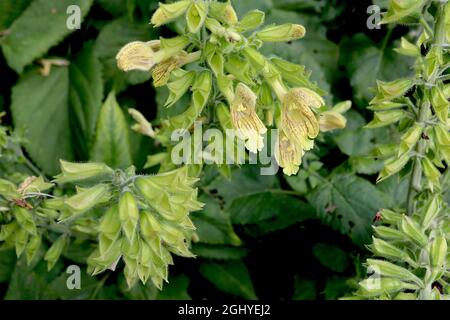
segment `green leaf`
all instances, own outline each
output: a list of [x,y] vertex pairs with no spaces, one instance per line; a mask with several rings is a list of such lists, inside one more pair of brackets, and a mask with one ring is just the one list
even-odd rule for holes
[[128,12],[128,14],[132,14],[132,12],[134,9],[135,5],[135,1],[133,0],[95,0],[102,8],[110,13],[114,16],[116,17],[124,15],[124,13]]
[[115,57],[121,48],[128,43],[134,41],[148,41],[156,38],[156,31],[147,23],[140,23],[129,21],[127,18],[123,17],[109,23],[102,28],[95,44],[95,50],[103,65],[103,72],[107,88],[120,92],[126,88],[130,84],[138,84],[149,80],[151,76],[150,72],[134,71],[125,73],[117,68]]
[[[340,64],[346,67],[350,75],[351,85],[354,90],[354,95],[356,102],[362,106],[372,99],[374,95],[373,89],[376,85],[376,80],[390,81],[407,76],[412,73],[411,64],[411,59],[398,54],[389,46],[387,42],[379,49],[368,37],[363,34],[357,34],[350,39],[345,37],[341,43],[342,53]],[[352,50],[343,50],[346,48],[352,48]]]
[[233,223],[242,225],[253,224],[257,224],[264,229],[266,233],[287,227],[291,225],[314,217],[314,210],[307,204],[293,197],[281,193],[269,192],[264,192],[236,198],[233,201],[228,209],[230,213]]
[[316,285],[315,281],[308,279],[302,278],[296,275],[295,280],[295,290],[294,294],[292,298],[294,300],[315,300],[317,295],[316,286]]
[[349,236],[356,245],[363,245],[370,242],[371,226],[373,219],[378,211],[386,205],[385,198],[377,188],[368,181],[357,176],[343,175],[339,175],[334,177],[327,183],[322,184],[307,197],[310,203],[316,207],[317,214],[323,222]]
[[240,261],[231,262],[218,264],[219,263],[205,263],[200,266],[200,273],[208,280],[212,283],[219,289],[224,292],[240,297],[251,300],[257,299],[249,273],[244,263]]
[[[63,262],[58,262],[55,268],[49,272],[47,270],[47,263],[42,260],[36,265],[28,266],[25,257],[20,258],[16,264],[10,280],[6,294],[4,298],[6,300],[29,300],[50,299],[54,299],[54,297],[48,289],[50,283],[62,272]],[[42,255],[44,251],[39,254]]]
[[92,144],[95,133],[95,128],[102,103],[103,95],[103,86],[101,65],[95,54],[92,43],[88,43],[70,64],[70,80],[69,103],[70,110],[74,115],[74,120],[71,122],[74,139],[77,146],[78,154],[78,158],[83,159],[88,159],[89,148]]
[[347,278],[333,276],[335,277],[332,277],[327,280],[324,292],[325,298],[327,300],[336,300],[342,297],[347,294],[353,289],[349,284],[349,279]]
[[0,249],[0,283],[9,281],[13,271],[16,261],[16,255],[14,250],[6,249]]
[[[66,12],[68,7],[74,4],[73,0],[34,0],[23,13],[11,26],[10,31],[1,44],[4,54],[9,66],[19,73],[23,71],[24,67],[43,55],[52,47],[57,44],[66,36],[73,31],[67,27],[67,22],[68,16]],[[79,6],[83,16],[87,14],[94,0],[77,0],[75,4]]]
[[70,160],[74,159],[71,140],[68,106],[69,84],[69,69],[66,67],[53,67],[49,77],[42,77],[36,70],[32,70],[24,74],[12,90],[12,104],[11,109],[16,130],[20,132],[24,132],[24,136],[27,141],[25,148],[31,157],[36,163],[46,174],[55,175],[59,170],[59,159]]
[[0,3],[0,31],[1,31],[9,27],[13,23],[15,19],[19,17],[20,15],[33,0],[2,0]]
[[191,214],[192,220],[197,229],[196,231],[201,243],[212,244],[220,244],[239,245],[241,241],[234,231],[231,222],[229,214],[221,209],[220,205],[217,200],[207,195],[203,195],[199,197],[199,201],[206,204],[205,205],[202,211],[194,212]]
[[171,277],[169,280],[169,284],[165,285],[162,291],[159,291],[157,298],[159,300],[189,300],[191,299],[187,291],[190,280],[186,275],[182,274],[177,276]]
[[127,168],[132,164],[130,147],[129,142],[129,131],[125,117],[122,110],[117,102],[114,92],[111,91],[101,109],[96,131],[96,136],[94,144],[91,150],[91,160],[93,161],[102,162],[113,168]]
[[336,272],[344,272],[348,268],[349,262],[346,254],[343,250],[338,247],[332,245],[320,243],[313,246],[313,253],[317,259],[321,262],[321,264]]
[[243,197],[243,196],[266,191],[269,189],[274,189],[278,187],[278,181],[276,176],[265,176],[260,174],[260,169],[256,166],[243,166],[232,170],[232,174],[230,180],[220,175],[216,175],[216,179],[210,182],[206,188],[210,193],[218,193],[223,198],[225,202],[231,202],[234,198]]
[[239,260],[247,256],[248,252],[246,248],[226,246],[216,245],[210,245],[197,243],[192,246],[192,252],[197,256],[204,258],[218,260]]

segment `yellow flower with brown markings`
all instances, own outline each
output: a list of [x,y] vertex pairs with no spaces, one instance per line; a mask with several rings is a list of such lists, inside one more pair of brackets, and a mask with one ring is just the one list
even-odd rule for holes
[[119,52],[116,57],[118,68],[124,71],[138,70],[147,71],[151,70],[158,62],[158,56],[156,54],[160,48],[160,40],[154,40],[148,42],[136,41],[129,43],[122,48]]
[[255,153],[262,150],[264,146],[263,136],[267,131],[265,126],[256,113],[256,103],[257,97],[255,93],[243,83],[239,83],[236,88],[235,95],[231,105],[231,115],[232,123],[238,137],[246,142],[246,147],[250,152]]
[[193,62],[197,60],[201,57],[201,52],[199,51],[191,53],[187,53],[183,51],[181,53],[175,56],[163,61],[155,66],[152,72],[153,81],[155,87],[160,87],[166,85],[170,77],[171,72],[185,65]]
[[313,143],[312,139],[316,138],[320,131],[318,119],[312,110],[313,109],[319,108],[324,105],[324,101],[318,94],[311,90],[306,88],[295,88],[288,91],[282,98],[281,117],[281,127],[284,131],[289,139],[295,143],[301,146],[302,149],[309,150],[313,148]]
[[297,174],[299,170],[304,152],[298,144],[291,142],[284,132],[280,130],[275,147],[275,158],[279,166],[283,168],[283,173],[289,176]]

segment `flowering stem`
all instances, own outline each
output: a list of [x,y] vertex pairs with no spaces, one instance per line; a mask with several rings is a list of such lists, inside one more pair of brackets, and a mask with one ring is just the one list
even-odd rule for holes
[[[421,138],[416,147],[416,153],[417,155],[414,161],[409,187],[407,201],[408,214],[411,216],[415,211],[417,204],[416,196],[422,190],[422,183],[423,169],[421,165],[421,158],[424,154],[426,150],[426,140]],[[437,20],[435,25],[434,38],[434,43],[431,45],[441,47],[446,43],[446,26],[445,7],[448,3],[441,3],[438,5]],[[422,102],[419,109],[418,122],[423,123],[427,122],[430,115],[430,103],[425,97],[425,101]],[[431,79],[433,85],[436,83],[437,79]]]

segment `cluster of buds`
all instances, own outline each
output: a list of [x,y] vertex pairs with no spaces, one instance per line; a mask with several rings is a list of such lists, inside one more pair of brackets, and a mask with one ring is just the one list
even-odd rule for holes
[[423,18],[431,4],[428,0],[392,0],[388,11],[384,16],[383,23],[404,23],[410,21],[418,21],[427,25],[415,44],[403,38],[398,53],[416,58],[416,76],[388,82],[378,82],[376,95],[368,107],[375,112],[373,121],[368,124],[367,128],[378,128],[399,123],[399,143],[377,146],[375,153],[378,158],[385,159],[384,166],[378,178],[378,182],[385,180],[402,171],[406,174],[408,167],[410,180],[406,210],[401,214],[397,211],[381,210],[381,225],[374,228],[375,235],[371,249],[375,255],[386,260],[367,260],[368,270],[375,273],[372,277],[361,282],[358,296],[366,298],[426,299],[450,299],[449,278],[449,249],[447,244],[450,239],[450,216],[447,205],[442,199],[443,173],[448,169],[450,140],[449,102],[450,94],[447,71],[450,54],[450,37],[448,26],[450,19],[450,4],[446,1],[434,1],[434,32]]
[[157,288],[162,288],[163,281],[168,279],[168,266],[173,263],[171,253],[185,257],[194,257],[189,250],[189,245],[195,228],[189,217],[189,212],[201,209],[203,205],[197,201],[197,190],[191,187],[197,180],[188,176],[186,167],[174,171],[154,176],[137,177],[129,191],[123,192],[117,205],[113,205],[103,217],[99,227],[99,246],[89,259],[90,269],[94,275],[109,269],[114,270],[121,257],[125,264],[124,274],[128,284],[131,288],[139,278],[144,284],[150,279]]
[[88,271],[95,275],[108,269],[114,270],[122,258],[125,265],[124,271],[126,280],[131,288],[139,278],[144,284],[150,279],[160,290],[164,280],[168,280],[168,266],[173,263],[172,254],[187,257],[194,257],[190,250],[190,242],[194,235],[195,228],[189,217],[190,212],[200,210],[203,205],[197,201],[197,189],[193,187],[198,178],[190,178],[187,167],[182,167],[173,171],[150,176],[136,175],[134,167],[124,170],[114,170],[103,163],[74,163],[61,161],[61,174],[55,177],[54,182],[61,185],[76,184],[76,193],[56,198],[43,192],[52,188],[55,184],[44,181],[41,177],[30,177],[18,186],[6,180],[0,179],[0,209],[2,213],[0,223],[0,239],[3,247],[15,248],[18,257],[24,253],[29,264],[42,256],[39,252],[44,251],[43,236],[49,237],[52,244],[44,256],[49,270],[53,268],[70,243],[71,236],[99,242],[88,260]]
[[197,201],[197,190],[193,186],[198,179],[189,177],[187,167],[161,174],[150,176],[137,176],[132,167],[124,171],[115,171],[103,164],[97,163],[77,164],[62,161],[62,172],[55,180],[59,183],[75,183],[91,187],[78,187],[75,195],[53,201],[46,201],[61,212],[58,219],[62,221],[73,220],[96,207],[108,207],[95,230],[98,240],[98,247],[91,255],[88,260],[89,271],[94,275],[108,270],[114,270],[122,258],[125,264],[124,275],[130,287],[140,279],[144,284],[150,279],[156,287],[161,288],[163,281],[168,279],[168,266],[173,263],[171,253],[186,257],[193,257],[189,247],[195,228],[189,217],[189,213],[202,208],[202,204]]
[[[163,121],[163,127],[155,137],[161,141],[168,141],[167,137],[174,130],[189,130],[195,121],[202,116],[220,113],[222,118],[228,117],[236,136],[251,153],[259,153],[265,146],[264,138],[269,127],[275,124],[279,132],[275,158],[287,175],[297,174],[304,153],[314,147],[314,141],[320,130],[327,131],[345,127],[346,121],[342,114],[345,110],[330,110],[326,108],[323,93],[316,85],[309,81],[309,76],[304,67],[277,58],[269,59],[259,53],[258,49],[265,43],[294,41],[305,37],[305,28],[297,24],[289,24],[262,26],[264,22],[264,13],[258,10],[251,11],[239,19],[230,1],[181,0],[170,4],[161,4],[152,17],[151,22],[156,28],[171,22],[183,16],[186,22],[185,34],[171,39],[163,39],[146,42],[133,42],[123,47],[117,55],[117,66],[124,71],[135,70],[152,71],[153,82],[156,87],[165,86],[169,89],[169,97],[165,105],[170,107],[178,101],[190,90],[192,94],[192,104],[181,114]],[[204,112],[205,107],[216,108],[223,103],[228,106],[230,112]],[[246,33],[250,31],[254,32],[250,35]]]

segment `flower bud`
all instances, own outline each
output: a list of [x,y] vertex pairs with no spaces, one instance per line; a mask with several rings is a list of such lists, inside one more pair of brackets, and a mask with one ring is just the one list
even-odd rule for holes
[[389,111],[375,112],[374,117],[374,118],[370,123],[365,126],[365,128],[378,128],[390,125],[399,121],[405,117],[405,111],[401,110],[391,110]]
[[106,235],[112,240],[116,239],[116,238],[119,233],[121,229],[121,223],[119,215],[117,206],[115,205],[110,208],[109,208],[105,214],[102,218],[98,229],[99,232]]
[[378,92],[376,96],[370,103],[371,105],[390,100],[398,98],[404,96],[414,85],[414,81],[410,79],[401,79],[390,82],[377,81],[377,90]]
[[404,233],[402,233],[396,229],[395,229],[388,227],[382,226],[373,227],[376,236],[388,240],[402,240],[405,238],[403,234]]
[[122,226],[122,230],[124,231],[125,235],[130,242],[134,240],[136,228],[138,223],[139,217],[139,212],[137,203],[134,197],[130,192],[126,191],[128,192],[124,192],[119,201],[119,205],[118,209],[120,221]]
[[140,222],[140,231],[142,235],[145,239],[152,239],[156,237],[159,237],[161,230],[161,225],[160,223],[151,212],[145,211],[141,213]]
[[58,260],[63,250],[67,243],[67,237],[64,235],[62,235],[54,242],[47,252],[44,257],[44,260],[47,261],[48,265],[48,271],[50,271],[54,266]]
[[44,180],[41,176],[39,177],[32,176],[27,178],[21,183],[21,184],[17,190],[22,195],[26,194],[30,192],[40,192],[45,191],[53,187],[54,186],[52,183],[48,183],[44,181]]
[[398,103],[390,101],[384,101],[382,102],[381,102],[374,104],[368,106],[367,109],[374,111],[385,111],[393,109],[397,109],[406,106],[404,103]]
[[189,0],[183,0],[170,4],[159,4],[159,8],[156,10],[151,19],[151,23],[156,27],[163,25],[172,21],[184,14],[191,4],[193,2]]
[[359,285],[360,294],[369,297],[373,297],[388,293],[394,293],[400,291],[409,289],[410,290],[417,290],[419,287],[416,285],[401,281],[396,279],[384,278],[377,279],[367,279],[360,282]]
[[445,124],[447,123],[449,111],[450,103],[445,95],[443,91],[439,86],[436,86],[432,88],[432,93],[431,102],[434,110],[440,121]]
[[110,200],[111,196],[110,189],[109,185],[104,184],[100,184],[93,187],[84,189],[79,187],[77,194],[68,198],[64,201],[64,205],[72,212],[76,214],[80,214],[87,211],[91,209],[97,205],[104,203]]
[[439,214],[441,209],[441,202],[438,195],[437,197],[436,194],[427,204],[425,208],[425,210],[423,214],[423,218],[421,223],[423,230],[426,230],[431,226],[435,219]]
[[305,87],[312,88],[322,94],[324,92],[319,92],[317,86],[313,85],[309,80],[310,72],[306,71],[305,67],[300,65],[296,64],[277,58],[272,58],[270,61],[275,67],[277,71],[281,74],[282,78],[290,84],[294,86],[301,87]]
[[218,2],[212,2],[210,5],[209,15],[215,19],[216,19],[222,22],[231,26],[236,24],[237,22],[238,24],[238,18],[236,13],[230,1],[228,1],[225,3],[220,2],[216,1]]
[[427,182],[431,192],[434,192],[435,188],[440,189],[440,182],[441,174],[437,168],[435,166],[430,159],[426,158],[423,158],[422,161],[421,161],[425,176],[427,177]]
[[250,64],[247,60],[242,58],[238,55],[233,54],[226,57],[226,61],[224,65],[225,71],[234,76],[237,80],[246,84],[250,86],[253,82],[250,68]]
[[287,42],[296,40],[300,39],[304,37],[306,32],[305,28],[301,25],[297,24],[285,24],[279,25],[269,26],[258,32],[257,31],[256,37],[264,42]]
[[428,243],[428,239],[422,230],[419,224],[411,218],[405,215],[400,225],[400,228],[402,232],[406,235],[419,246],[423,247]]
[[398,158],[395,156],[389,159],[384,162],[384,166],[377,179],[377,183],[378,183],[388,178],[397,173],[401,170],[403,169],[410,159],[410,157],[409,153],[405,153],[405,154]]
[[208,12],[208,3],[203,1],[196,1],[191,4],[191,5],[186,13],[186,19],[189,32],[193,33],[197,33],[203,25],[207,16]]
[[336,112],[332,111],[328,111],[324,112],[319,115],[319,119],[320,131],[325,132],[326,132],[338,129],[342,129],[346,127],[347,119],[342,115]]
[[403,19],[419,14],[420,14],[421,9],[426,2],[425,0],[392,0],[389,7],[388,11],[383,17],[381,23],[383,24],[399,22],[404,22]]
[[399,157],[404,154],[409,152],[414,148],[421,137],[423,131],[423,127],[419,124],[415,123],[401,138],[399,150],[398,155]]
[[208,43],[205,50],[208,63],[210,67],[213,71],[216,76],[218,76],[223,75],[224,69],[224,59],[223,55],[219,52],[213,44],[209,43]]
[[435,238],[431,244],[430,251],[430,263],[433,268],[440,268],[445,264],[448,253],[448,248],[446,239],[442,236],[439,236]]
[[64,183],[82,181],[92,179],[101,179],[109,176],[112,177],[114,170],[102,163],[74,163],[60,160],[62,174],[55,177],[55,181],[58,183]]
[[194,80],[196,75],[195,71],[191,71],[187,72],[183,70],[178,70],[182,72],[175,72],[172,74],[176,74],[176,78],[174,81],[167,83],[167,87],[169,90],[169,96],[165,104],[165,107],[169,108],[181,99],[188,90],[192,84]]
[[383,222],[393,225],[397,225],[398,224],[402,221],[403,215],[399,213],[395,212],[391,210],[386,209],[382,209],[380,213],[381,213],[381,218]]
[[412,43],[407,40],[406,38],[402,37],[401,40],[401,44],[400,48],[397,48],[393,50],[396,51],[396,52],[403,55],[417,58],[421,56],[421,53],[419,47]]
[[237,29],[242,32],[252,30],[257,28],[263,24],[265,19],[265,13],[259,10],[252,10],[245,15],[237,25]]
[[416,276],[408,270],[402,267],[396,265],[387,261],[371,259],[367,259],[368,268],[368,272],[374,272],[380,275],[391,278],[396,278],[400,280],[407,281],[411,281],[419,286],[423,286],[423,281]]
[[400,260],[408,262],[411,260],[409,256],[406,252],[387,242],[383,240],[375,238],[373,238],[373,252],[378,255],[382,257],[388,258],[396,260]]
[[268,63],[265,57],[260,53],[256,50],[250,47],[246,47],[243,51],[243,52],[250,62],[255,70],[257,71],[261,71],[262,69],[267,68]]
[[142,114],[138,110],[132,108],[128,109],[128,112],[133,118],[137,123],[131,127],[133,130],[147,136],[154,138],[156,134],[152,127],[152,126]]

